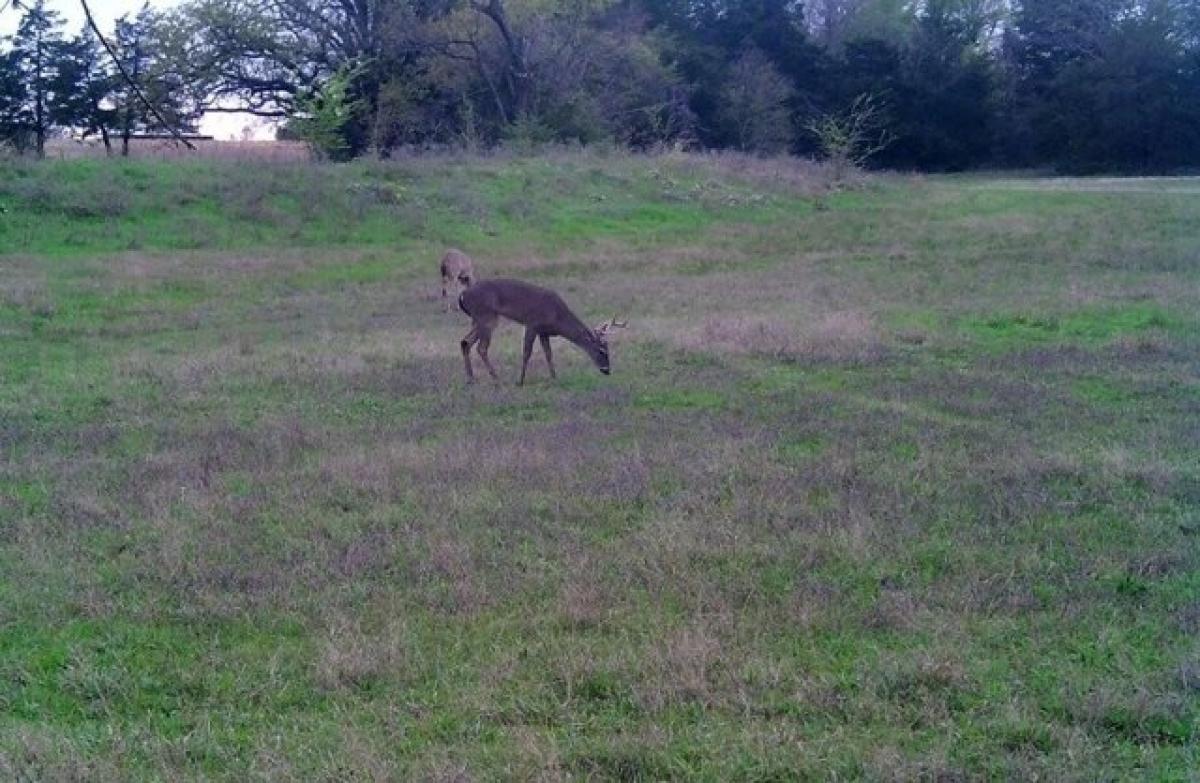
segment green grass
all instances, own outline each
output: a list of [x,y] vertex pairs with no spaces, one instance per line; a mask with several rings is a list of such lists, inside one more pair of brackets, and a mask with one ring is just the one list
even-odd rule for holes
[[[394,165],[315,166],[308,164],[258,165],[138,161],[0,162],[0,204],[7,209],[0,227],[0,245],[9,251],[67,258],[121,251],[231,250],[283,244],[292,247],[386,247],[392,259],[428,250],[429,243],[456,243],[468,248],[525,245],[556,249],[607,237],[626,238],[646,234],[685,236],[709,224],[716,213],[751,223],[768,221],[808,205],[778,193],[760,193],[740,183],[703,178],[689,168],[666,163],[648,167],[623,159],[562,159],[522,159],[489,163],[437,158]],[[371,283],[384,274],[386,259],[378,254],[338,280]],[[526,231],[531,221],[539,226],[535,236]]]
[[[544,158],[445,158],[323,166],[140,162],[0,163],[0,702],[0,779],[430,780],[1189,779],[1200,766],[1200,557],[1199,196],[1166,182],[1132,191],[982,178],[877,178],[831,194],[818,168],[739,159],[562,154]],[[468,323],[437,302],[436,258],[448,244],[472,253],[482,275],[529,276],[560,291],[585,319],[627,318],[605,378],[568,344],[556,345],[557,383],[536,355],[527,386],[515,388],[520,333],[503,328],[491,352],[506,382],[466,386],[457,344]]]
[[1096,345],[1120,337],[1131,337],[1153,330],[1168,330],[1182,326],[1167,311],[1156,305],[1139,303],[1118,307],[1114,306],[1083,308],[1058,315],[998,315],[982,319],[969,319],[965,325],[968,332],[978,341],[998,350],[1002,350],[1042,343],[1058,343]]

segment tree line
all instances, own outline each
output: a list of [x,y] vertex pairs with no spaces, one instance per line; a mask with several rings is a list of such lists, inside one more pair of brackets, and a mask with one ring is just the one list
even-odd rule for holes
[[[100,137],[108,150],[127,154],[133,135],[172,129],[193,132],[203,110],[204,98],[187,82],[188,70],[165,43],[166,18],[146,7],[133,18],[119,18],[107,40],[130,79],[125,79],[93,33],[85,27],[73,36],[66,35],[60,15],[45,6],[45,0],[30,0],[21,4],[22,15],[16,31],[0,47],[0,142],[21,151],[30,150],[42,156],[47,138],[66,131],[85,137]],[[140,87],[146,101],[135,94]],[[155,117],[149,101],[162,117]]]
[[[695,0],[187,0],[169,11],[149,10],[118,21],[109,38],[115,54],[168,122],[190,130],[204,111],[242,110],[281,121],[281,136],[305,139],[334,159],[411,147],[602,142],[640,148],[674,144],[762,153],[835,154],[887,167],[946,171],[988,166],[1048,166],[1069,171],[1174,171],[1200,166],[1200,4],[1190,0]],[[24,0],[19,30],[0,47],[0,136],[13,146],[40,151],[48,134],[63,128],[102,138],[112,150],[126,149],[130,136],[162,126],[134,96],[92,34],[68,35],[43,0]]]

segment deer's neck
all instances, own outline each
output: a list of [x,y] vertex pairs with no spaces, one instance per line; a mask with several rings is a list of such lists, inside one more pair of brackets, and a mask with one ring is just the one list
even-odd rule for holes
[[595,337],[591,329],[572,313],[567,310],[559,326],[560,335],[578,346],[590,355],[594,355],[595,347]]

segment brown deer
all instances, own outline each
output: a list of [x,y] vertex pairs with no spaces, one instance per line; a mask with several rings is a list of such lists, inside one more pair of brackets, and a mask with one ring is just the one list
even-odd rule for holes
[[500,380],[487,356],[491,338],[501,316],[525,326],[522,364],[518,385],[523,385],[535,338],[539,340],[552,378],[556,378],[549,337],[562,336],[582,349],[605,375],[611,373],[607,338],[611,329],[626,327],[626,323],[613,319],[593,329],[585,325],[568,307],[561,297],[551,290],[513,279],[489,279],[472,286],[459,296],[459,306],[473,320],[473,326],[460,342],[468,383],[475,380],[470,354],[471,346],[477,345],[478,353],[493,380]]
[[446,251],[440,262],[441,286],[441,294],[444,312],[449,312],[448,288],[456,284],[460,291],[468,288],[474,283],[475,275],[471,258],[461,251],[453,248]]

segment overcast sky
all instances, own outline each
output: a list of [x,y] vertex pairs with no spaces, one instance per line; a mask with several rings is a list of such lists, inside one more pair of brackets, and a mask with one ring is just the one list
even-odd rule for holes
[[[223,114],[206,116],[201,122],[200,131],[221,139],[240,138],[242,129],[248,125],[252,127],[256,138],[271,138],[272,134],[261,121],[249,115],[238,115]],[[111,32],[115,19],[126,14],[134,16],[146,0],[87,0],[98,24],[107,37]],[[79,32],[85,22],[85,18],[79,0],[47,0],[47,6],[58,12],[65,21],[68,34],[73,35]],[[0,0],[0,37],[12,34],[16,29],[21,13],[10,5],[8,0]],[[150,5],[155,8],[168,8],[176,4],[178,0],[151,0]]]
[[[115,19],[124,14],[135,15],[144,3],[144,0],[87,0],[101,28],[107,35],[111,30]],[[47,7],[57,12],[65,21],[68,32],[73,35],[81,29],[85,19],[79,0],[46,0]],[[0,0],[0,7],[7,9],[0,13],[0,35],[8,35],[15,31],[21,12],[13,10],[8,4],[7,0]],[[167,8],[176,4],[176,0],[153,0],[149,4],[156,8]]]

